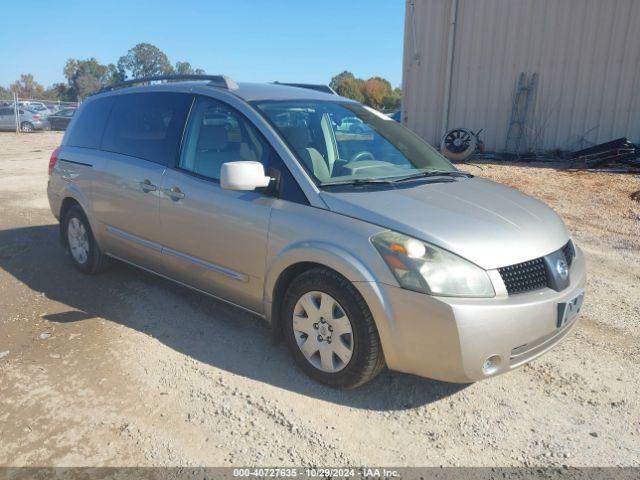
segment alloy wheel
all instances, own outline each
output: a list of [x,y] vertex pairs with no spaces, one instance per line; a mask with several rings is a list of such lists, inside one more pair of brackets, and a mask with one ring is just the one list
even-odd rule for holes
[[317,291],[312,291],[304,294],[299,298],[295,306],[292,319],[294,336],[299,349],[309,363],[319,370],[329,373],[337,373],[347,366],[353,354],[354,343],[352,325],[344,310],[336,300],[329,294]]
[[87,262],[89,254],[89,240],[87,232],[82,222],[77,217],[73,217],[68,221],[67,233],[68,245],[72,256],[78,263],[83,264]]

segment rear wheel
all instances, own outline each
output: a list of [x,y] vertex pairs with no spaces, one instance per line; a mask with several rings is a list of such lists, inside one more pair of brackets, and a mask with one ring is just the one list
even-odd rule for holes
[[20,129],[22,132],[29,133],[34,131],[34,125],[29,122],[22,122],[20,126]]
[[88,274],[97,273],[105,269],[108,265],[108,258],[101,251],[97,244],[93,235],[87,218],[80,206],[76,205],[68,210],[63,219],[64,234],[64,238],[67,248],[75,267],[81,272]]
[[375,377],[384,368],[384,360],[381,346],[373,318],[364,300],[352,283],[335,272],[325,268],[316,268],[299,275],[289,287],[285,296],[283,312],[285,334],[287,342],[297,364],[312,378],[333,387],[344,388],[352,388],[363,384]]

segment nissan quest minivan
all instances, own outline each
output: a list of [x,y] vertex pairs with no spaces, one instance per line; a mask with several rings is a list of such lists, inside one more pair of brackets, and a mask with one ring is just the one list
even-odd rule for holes
[[[548,351],[572,330],[582,305],[585,285],[585,261],[558,215],[544,204],[513,189],[458,170],[422,139],[389,117],[349,99],[311,89],[277,84],[237,83],[225,76],[180,76],[167,83],[126,81],[84,101],[50,160],[48,196],[53,214],[59,219],[62,240],[79,272],[98,273],[113,259],[124,261],[264,317],[278,337],[285,339],[297,364],[312,378],[335,387],[354,387],[369,381],[384,368],[452,382],[472,382],[513,370]],[[342,122],[352,122],[358,118],[361,129],[342,128]]]

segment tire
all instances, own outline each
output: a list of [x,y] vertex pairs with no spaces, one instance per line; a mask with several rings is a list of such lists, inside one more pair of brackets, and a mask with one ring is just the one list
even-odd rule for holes
[[478,139],[475,133],[470,130],[462,128],[457,128],[447,132],[443,137],[441,141],[440,148],[441,153],[448,159],[452,161],[463,161],[465,160],[475,153],[478,148]]
[[34,131],[35,130],[33,124],[30,123],[25,121],[20,124],[20,128],[21,132],[28,133],[30,133]]
[[[286,341],[298,366],[308,375],[315,380],[335,388],[355,388],[373,379],[384,367],[385,363],[381,345],[373,317],[365,301],[351,282],[330,269],[319,267],[304,272],[294,279],[285,294],[282,312],[283,329]],[[332,299],[335,303],[329,311],[321,305],[326,299],[329,306]],[[310,357],[309,353],[318,346],[318,351]],[[340,334],[338,330],[345,332],[348,325],[352,331]],[[351,352],[350,356],[346,354],[347,349]],[[327,355],[332,359],[326,361]]]
[[82,273],[87,274],[94,274],[105,270],[109,265],[109,258],[103,254],[94,238],[90,225],[82,209],[79,205],[73,205],[66,213],[63,219],[63,239],[66,248],[76,269]]

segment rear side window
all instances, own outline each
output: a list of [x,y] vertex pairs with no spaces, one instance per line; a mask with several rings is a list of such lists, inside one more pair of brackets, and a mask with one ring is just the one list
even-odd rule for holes
[[178,151],[183,129],[192,99],[188,94],[168,92],[154,92],[150,93],[127,94],[118,96],[109,119],[102,143],[102,149],[170,166],[174,164]]
[[72,127],[67,136],[66,144],[70,146],[98,149],[100,147],[100,143],[108,117],[114,102],[114,97],[107,97],[88,101],[81,109]]

